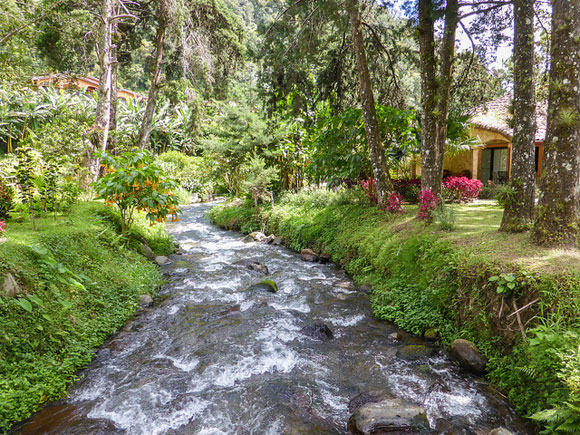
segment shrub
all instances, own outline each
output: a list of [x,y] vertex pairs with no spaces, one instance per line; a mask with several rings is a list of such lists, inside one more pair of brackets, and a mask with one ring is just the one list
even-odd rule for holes
[[124,236],[133,224],[135,211],[144,211],[151,225],[165,220],[168,215],[173,214],[173,221],[177,220],[177,207],[178,203],[174,191],[178,185],[172,180],[164,177],[162,169],[154,165],[152,156],[148,152],[140,151],[136,152],[127,152],[117,157],[105,153],[101,154],[102,164],[107,174],[94,184],[99,199],[104,199],[107,205],[115,204],[119,209],[121,216],[121,231]]
[[386,208],[388,212],[395,213],[404,213],[403,206],[402,208],[403,200],[403,196],[396,192],[391,192],[389,196],[388,196]]
[[156,159],[156,162],[163,170],[167,174],[186,190],[204,195],[208,195],[214,192],[215,184],[212,177],[210,164],[206,157],[194,156],[190,156],[178,151],[171,151],[160,154]]
[[245,180],[243,183],[243,188],[251,197],[256,207],[258,206],[258,200],[264,200],[268,198],[267,193],[276,177],[278,172],[277,168],[273,167],[266,168],[264,158],[254,156],[249,162],[246,168],[246,173]]
[[6,230],[6,223],[2,221],[0,221],[0,235],[2,235]]
[[393,180],[393,186],[395,191],[402,195],[404,200],[410,203],[418,203],[418,196],[421,190],[421,179],[414,179],[397,179]]
[[496,186],[484,185],[478,197],[480,199],[496,199],[496,196],[498,192],[498,187]]
[[378,203],[378,199],[376,193],[376,185],[375,181],[371,178],[367,179],[369,180],[362,180],[361,182],[361,186],[369,199],[374,203],[376,204]]
[[446,200],[453,202],[470,202],[478,198],[480,192],[483,186],[482,181],[475,179],[470,179],[466,177],[448,177],[443,182],[443,191]]
[[437,207],[439,203],[439,199],[430,189],[422,190],[419,195],[419,200],[420,204],[418,216],[419,220],[424,220],[431,221],[433,217],[432,214]]
[[23,147],[18,149],[17,156],[17,163],[14,169],[14,173],[18,187],[20,191],[22,206],[24,210],[30,214],[31,219],[32,229],[36,231],[36,226],[34,210],[34,196],[36,191],[36,187],[35,183],[38,176],[38,170],[42,165],[42,161],[38,152],[29,147]]
[[14,193],[12,189],[4,178],[0,176],[0,219],[4,219],[8,217],[8,215],[11,210],[13,206]]

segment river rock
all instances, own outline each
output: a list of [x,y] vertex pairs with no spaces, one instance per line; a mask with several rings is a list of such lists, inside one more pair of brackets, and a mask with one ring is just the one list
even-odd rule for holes
[[278,237],[280,236],[277,237],[276,236],[272,242],[272,244],[278,246],[282,245],[283,241],[282,237]]
[[330,254],[324,252],[319,255],[319,260],[322,264],[326,264],[326,263],[330,262],[331,258]]
[[371,403],[375,403],[396,398],[390,393],[385,391],[379,390],[374,390],[370,391],[362,392],[349,400],[348,409],[351,414],[353,413],[362,406]]
[[192,193],[191,196],[191,202],[194,203],[199,203],[201,201],[200,198],[199,193]]
[[349,421],[347,430],[349,435],[364,435],[387,434],[391,433],[396,434],[427,434],[430,430],[425,410],[420,407],[404,401],[400,399],[389,399],[375,403],[368,403],[358,408],[351,417]]
[[328,341],[334,338],[333,333],[327,325],[322,323],[317,323],[304,327],[299,331],[303,334],[315,339],[323,341]]
[[150,247],[146,244],[142,244],[142,251],[144,256],[148,259],[152,261],[156,260],[155,259],[155,255]]
[[319,259],[318,255],[313,251],[310,249],[305,249],[300,252],[300,257],[303,261],[310,262],[317,262]]
[[275,235],[271,234],[265,238],[263,242],[268,244],[272,244],[276,237]]
[[403,338],[403,334],[399,331],[397,331],[390,334],[389,333],[389,338],[390,338],[394,341],[401,341]]
[[435,341],[439,339],[440,338],[439,333],[437,328],[430,328],[426,330],[423,336],[426,340]]
[[337,283],[336,282],[335,287],[336,287],[348,290],[356,290],[356,286],[353,282],[349,281],[342,281]]
[[157,256],[156,258],[155,256],[155,261],[158,265],[162,266],[166,264],[170,261],[168,257],[164,256]]
[[450,348],[451,353],[464,369],[475,374],[480,375],[484,373],[487,360],[480,352],[475,345],[475,344],[467,340],[461,339],[456,339],[451,343]]
[[139,303],[141,307],[146,308],[151,307],[153,304],[153,300],[151,296],[146,294],[140,296]]
[[266,291],[271,293],[275,293],[278,291],[278,287],[274,281],[266,280],[265,280],[257,284],[251,286],[245,291]]
[[248,235],[254,239],[254,241],[260,242],[263,242],[267,237],[261,232],[253,232]]
[[234,264],[243,266],[251,270],[253,270],[263,274],[269,274],[269,270],[268,270],[267,266],[266,266],[255,260],[249,259],[245,259],[237,261]]
[[248,235],[244,237],[243,236],[242,241],[245,243],[249,243],[254,242],[254,238],[249,235]]
[[502,427],[494,429],[491,431],[490,431],[489,435],[513,435],[513,433],[506,429]]
[[8,297],[15,297],[22,292],[21,288],[15,278],[10,272],[4,278],[2,284],[2,294]]
[[373,290],[372,286],[368,285],[369,284],[365,284],[361,286],[357,289],[360,291],[367,294],[371,294]]
[[427,358],[432,356],[436,353],[436,349],[421,345],[407,345],[402,347],[397,351],[396,356],[401,359],[408,360],[417,360],[423,358]]

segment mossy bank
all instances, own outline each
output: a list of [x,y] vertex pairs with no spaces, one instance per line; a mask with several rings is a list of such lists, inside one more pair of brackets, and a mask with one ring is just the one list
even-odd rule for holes
[[[5,281],[0,292],[0,433],[6,432],[12,424],[27,417],[45,401],[57,399],[66,394],[66,389],[77,377],[78,370],[86,366],[94,356],[94,349],[126,322],[138,308],[140,295],[154,293],[161,282],[161,276],[156,266],[138,252],[142,242],[148,243],[157,255],[168,254],[173,248],[172,240],[161,227],[151,228],[142,220],[136,224],[129,238],[122,237],[119,233],[118,219],[112,211],[98,202],[80,203],[72,213],[64,217],[40,219],[38,223],[38,231],[31,231],[29,222],[10,221],[7,226],[6,239],[0,246],[0,279]],[[12,282],[11,288],[6,284],[7,276]]]
[[377,210],[355,192],[315,192],[286,195],[275,207],[254,208],[252,204],[239,201],[216,206],[210,213],[212,220],[221,227],[248,232],[256,230],[281,236],[289,247],[296,251],[308,248],[327,254],[360,284],[373,286],[372,302],[376,316],[395,323],[402,328],[421,336],[430,328],[437,328],[444,346],[456,338],[472,339],[489,359],[487,376],[512,402],[523,415],[534,416],[552,433],[563,424],[580,427],[580,414],[573,409],[580,404],[580,363],[578,352],[580,341],[580,268],[577,251],[554,251],[536,248],[529,244],[525,236],[497,233],[502,212],[493,202],[456,206],[457,221],[454,232],[442,231],[437,224],[428,225],[416,219],[416,208],[409,207],[404,215],[396,216]]

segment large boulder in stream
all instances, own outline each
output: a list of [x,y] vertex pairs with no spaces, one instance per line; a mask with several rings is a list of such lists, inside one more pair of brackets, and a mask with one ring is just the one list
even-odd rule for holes
[[502,427],[494,429],[491,431],[490,431],[489,435],[513,435],[513,433],[506,429]]
[[301,260],[307,262],[316,262],[319,260],[319,256],[315,252],[310,249],[305,249],[301,251],[300,256]]
[[328,341],[334,338],[333,333],[327,325],[322,323],[318,323],[310,325],[303,327],[300,331],[301,333],[315,339],[322,341]]
[[366,391],[359,394],[350,399],[348,406],[348,409],[351,414],[353,413],[362,406],[371,403],[376,403],[395,398],[392,394],[386,391],[378,390],[372,390],[370,391]]
[[467,340],[461,339],[456,339],[451,343],[450,348],[451,353],[463,368],[468,371],[477,375],[482,375],[485,371],[487,360],[480,352],[475,345],[475,344]]
[[430,433],[429,423],[424,409],[413,404],[395,398],[372,403],[367,403],[359,407],[350,418],[346,432],[350,435],[405,434],[416,434],[421,435]]
[[276,293],[278,290],[278,288],[275,282],[270,280],[265,280],[257,284],[253,285],[246,289],[246,291],[264,291],[272,293]]

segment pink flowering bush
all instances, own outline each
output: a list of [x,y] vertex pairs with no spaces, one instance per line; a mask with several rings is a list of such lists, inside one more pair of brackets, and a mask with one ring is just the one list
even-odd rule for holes
[[446,178],[443,182],[443,191],[445,199],[454,202],[470,202],[478,198],[483,186],[482,181],[475,179],[470,179],[466,177],[452,177],[454,176]]
[[378,200],[376,192],[376,184],[374,179],[370,178],[367,180],[362,180],[361,182],[361,186],[364,191],[369,199],[374,203],[378,203]]
[[422,190],[419,195],[419,200],[420,206],[419,208],[418,219],[423,220],[432,220],[432,213],[437,207],[439,203],[439,198],[429,189],[426,190]]
[[2,221],[0,221],[0,235],[4,233],[6,230],[6,223]]
[[388,196],[386,210],[392,213],[404,213],[403,206],[402,208],[403,202],[403,196],[398,193],[394,191]]

